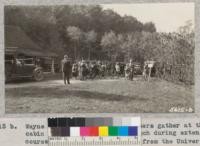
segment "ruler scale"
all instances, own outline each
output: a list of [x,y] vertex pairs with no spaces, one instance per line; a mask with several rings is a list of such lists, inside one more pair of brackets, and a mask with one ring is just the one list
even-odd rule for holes
[[120,141],[118,138],[114,137],[110,137],[108,138],[104,137],[101,139],[94,137],[72,137],[74,138],[68,137],[61,137],[64,139],[58,139],[54,137],[50,137],[49,140],[49,146],[95,146],[93,145],[98,146],[127,146],[140,145],[140,142],[139,142],[137,137],[133,138],[127,137],[120,138]]
[[136,117],[109,118],[98,118],[94,117],[96,118],[49,118],[48,120],[48,124],[49,130],[48,128],[49,140],[49,146],[140,146],[141,144],[141,123],[140,118]]

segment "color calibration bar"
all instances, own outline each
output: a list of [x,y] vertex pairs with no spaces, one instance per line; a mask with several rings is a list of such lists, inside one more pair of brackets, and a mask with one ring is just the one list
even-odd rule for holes
[[107,118],[109,117],[103,118],[79,118],[81,117],[75,118],[65,118],[61,117],[63,118],[50,118],[48,119],[48,123],[49,131],[48,129],[49,137],[49,145],[52,146],[59,146],[57,145],[66,146],[70,145],[79,146],[83,146],[81,145],[90,146],[97,145],[102,146],[107,145],[109,146],[114,145],[121,146],[140,145],[141,131],[141,122],[139,117],[133,117]]
[[54,136],[57,137],[62,136],[60,137],[73,136],[138,136],[138,127],[134,126],[100,126],[96,127],[52,127],[50,130],[50,136]]
[[137,118],[49,118],[48,121],[49,132],[49,136],[56,136],[54,137],[62,136],[66,137],[67,136],[138,136],[138,132],[139,122],[136,122]]

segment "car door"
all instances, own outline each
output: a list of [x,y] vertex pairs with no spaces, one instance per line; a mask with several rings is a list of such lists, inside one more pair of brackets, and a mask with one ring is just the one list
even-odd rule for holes
[[19,59],[15,59],[14,70],[14,74],[15,72],[16,76],[20,76],[18,77],[23,76],[25,75],[24,71],[23,67],[24,69],[24,65],[22,61],[22,60]]
[[23,71],[25,76],[33,76],[33,72],[35,68],[35,65],[34,64],[30,64],[24,63],[23,66]]

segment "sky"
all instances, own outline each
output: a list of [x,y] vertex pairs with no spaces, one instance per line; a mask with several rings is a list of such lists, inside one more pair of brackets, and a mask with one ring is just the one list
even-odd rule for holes
[[194,16],[195,18],[194,7],[195,7],[194,3],[147,3],[143,4],[139,3],[141,4],[106,4],[100,5],[105,9],[111,9],[113,10],[122,16],[127,15],[133,16],[143,23],[153,21],[157,29],[158,32],[172,32],[177,31],[179,27],[184,25],[186,21],[191,20],[194,26]]

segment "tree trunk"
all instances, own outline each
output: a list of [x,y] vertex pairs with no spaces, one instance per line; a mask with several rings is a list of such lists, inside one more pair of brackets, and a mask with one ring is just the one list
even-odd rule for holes
[[88,60],[92,59],[91,58],[91,47],[89,45],[88,56]]
[[74,54],[74,57],[76,61],[77,59],[77,44],[75,42]]
[[109,55],[110,61],[112,61],[111,48],[109,48]]
[[54,59],[54,58],[52,58],[51,73],[54,74],[55,74],[55,67],[54,64],[55,66]]

